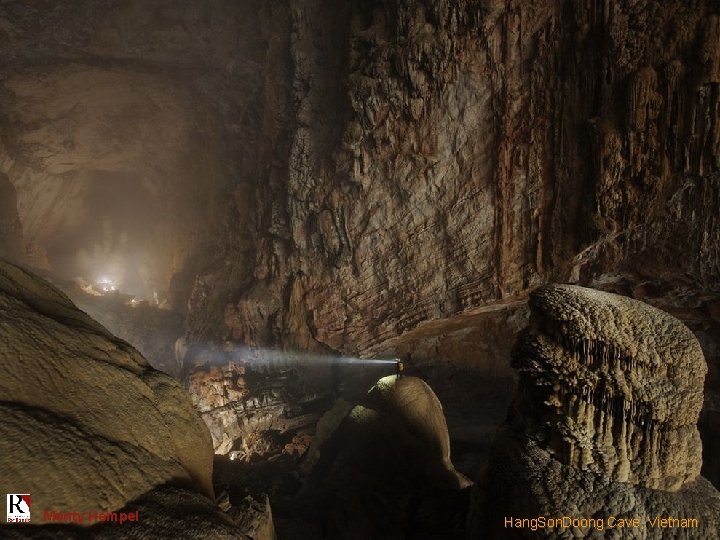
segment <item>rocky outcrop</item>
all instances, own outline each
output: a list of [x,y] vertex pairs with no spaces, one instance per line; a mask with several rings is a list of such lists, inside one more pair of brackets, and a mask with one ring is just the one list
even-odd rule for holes
[[[441,404],[430,388],[422,380],[411,377],[397,378],[393,375],[380,379],[364,400],[350,410],[342,403],[325,421],[322,443],[312,450],[308,456],[313,463],[311,475],[305,488],[309,497],[319,505],[313,512],[324,523],[323,527],[331,538],[379,538],[433,537],[461,538],[462,519],[457,519],[456,513],[462,513],[463,489],[471,484],[464,476],[456,472],[450,460],[450,442]],[[450,513],[451,517],[438,510],[438,502],[444,498],[452,500],[458,505]],[[335,413],[346,411],[347,416],[339,423]]]
[[[42,3],[5,2],[0,10],[0,54],[4,76],[0,89],[0,164],[17,187],[20,213],[29,243],[57,246],[48,256],[54,267],[83,271],[128,270],[186,314],[190,342],[229,339],[251,345],[363,353],[380,348],[421,325],[521,299],[535,286],[553,279],[588,284],[622,272],[636,286],[648,280],[661,280],[668,294],[686,288],[718,298],[718,130],[717,5],[709,0],[652,2],[421,0],[351,2],[322,0],[220,0],[197,7],[152,0],[142,10],[95,0]],[[82,257],[63,262],[61,254],[88,246]],[[137,227],[133,214],[155,225]],[[62,212],[85,217],[65,221]]]
[[[292,97],[281,110],[292,119],[285,132],[267,131],[275,145],[274,167],[260,171],[258,187],[238,186],[223,235],[227,260],[235,260],[231,246],[246,250],[241,262],[206,269],[196,284],[189,330],[198,342],[212,335],[255,345],[277,344],[302,350],[335,349],[347,354],[396,353],[405,334],[404,349],[412,351],[425,324],[460,317],[522,300],[533,287],[552,280],[602,287],[621,274],[633,291],[655,282],[665,298],[678,298],[677,316],[691,322],[705,309],[696,302],[716,303],[720,286],[718,207],[718,81],[713,54],[717,41],[717,6],[712,2],[578,2],[378,1],[366,3],[308,1],[290,3],[291,38],[271,51],[273,66],[293,67],[291,79],[275,78],[277,91]],[[719,388],[716,327],[701,340],[710,366],[708,389]],[[502,361],[506,347],[496,347],[494,333],[477,347],[492,350],[468,370],[487,372]],[[441,365],[445,358],[441,349],[427,355],[427,364]],[[262,111],[280,111],[276,92]],[[247,236],[238,232],[240,218],[249,224]],[[471,346],[457,356],[477,358]],[[493,382],[504,385],[502,369]],[[257,143],[264,152],[270,139]],[[490,325],[494,314],[479,324]]]
[[[196,5],[154,0],[142,3],[33,1],[5,1],[0,8],[0,164],[17,188],[20,212],[29,246],[49,245],[48,263],[68,271],[131,270],[152,291],[185,310],[189,367],[209,341],[359,355],[414,353],[416,367],[444,383],[437,391],[452,396],[457,386],[449,378],[480,381],[495,391],[512,387],[506,367],[499,367],[519,321],[503,307],[522,301],[533,287],[552,280],[602,287],[621,274],[631,292],[657,285],[659,305],[671,299],[677,317],[693,322],[710,365],[707,388],[720,389],[717,310],[720,286],[718,140],[718,6],[711,0],[628,1],[332,0],[217,0]],[[468,382],[453,398],[462,407],[479,398],[494,412],[504,401]],[[216,442],[229,446],[220,433],[256,410],[229,411],[227,399],[216,411]],[[268,378],[243,388],[273,415],[280,410]],[[210,369],[200,400],[230,385]],[[443,349],[452,349],[450,368]]]
[[292,360],[294,354],[245,348],[235,349],[230,345],[223,350],[215,348],[189,352],[200,365],[193,367],[188,377],[188,388],[195,408],[201,415],[211,433],[214,449],[217,454],[231,454],[232,459],[249,460],[284,452],[284,443],[278,449],[279,439],[285,440],[292,446],[292,435],[305,428],[313,428],[327,404],[327,398],[332,395],[331,380],[332,367],[328,364],[313,368],[311,362],[299,367]]
[[[521,374],[519,392],[534,396],[526,402],[545,429],[552,433],[546,443],[565,464],[625,482],[668,491],[678,490],[699,476],[702,459],[697,423],[703,403],[703,383],[707,369],[700,345],[687,327],[669,315],[634,300],[589,289],[568,286],[542,288],[531,297],[534,329],[521,336],[513,354],[513,364]],[[547,407],[546,411],[538,410],[538,401]]]
[[[239,537],[239,532],[212,502],[212,445],[210,435],[177,382],[155,370],[128,344],[116,338],[74,306],[64,295],[44,281],[15,266],[0,262],[0,359],[4,376],[0,379],[0,407],[4,419],[0,428],[0,488],[6,493],[31,493],[32,524],[3,532],[3,537],[28,534],[43,537],[90,534],[75,529],[35,528],[45,523],[45,511],[61,513],[85,512],[85,521],[68,525],[95,526],[88,514],[140,510],[140,522],[122,525],[130,537],[151,538],[183,529],[183,537],[202,538],[214,535],[224,538]],[[111,535],[108,524],[97,529],[98,537]]]
[[[474,508],[473,537],[524,537],[534,533],[528,529],[508,527],[503,517],[569,516],[579,518],[622,516],[637,516],[642,520],[643,528],[631,531],[631,538],[659,538],[664,532],[644,520],[658,515],[698,519],[699,529],[677,529],[678,537],[714,538],[720,529],[720,493],[700,475],[702,451],[697,424],[703,401],[703,385],[706,369],[701,347],[689,329],[670,315],[635,300],[578,286],[545,286],[531,294],[531,326],[518,340],[512,356],[513,366],[520,371],[519,387],[505,425],[501,429]],[[541,530],[546,537],[563,533],[562,526]],[[592,526],[580,536],[595,534]]]

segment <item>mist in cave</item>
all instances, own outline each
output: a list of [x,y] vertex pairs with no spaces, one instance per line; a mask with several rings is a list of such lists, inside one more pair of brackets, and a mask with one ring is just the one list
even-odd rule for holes
[[79,278],[94,284],[110,284],[122,292],[146,299],[153,299],[158,292],[153,287],[153,271],[156,264],[154,259],[163,259],[160,240],[153,237],[154,225],[162,219],[162,206],[145,188],[130,175],[94,172],[87,181],[87,190],[83,198],[84,215],[82,222],[71,230],[59,231],[46,240],[48,260],[53,273],[65,279]]

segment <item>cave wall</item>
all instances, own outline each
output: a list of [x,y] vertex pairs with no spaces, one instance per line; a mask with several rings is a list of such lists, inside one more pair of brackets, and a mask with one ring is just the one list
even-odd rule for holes
[[[151,298],[153,290],[176,307],[184,310],[197,268],[223,263],[213,242],[225,220],[227,197],[239,184],[255,182],[247,148],[253,147],[264,119],[257,113],[257,101],[261,99],[265,50],[263,18],[270,19],[273,8],[256,1],[237,2],[225,0],[198,3],[86,0],[79,2],[4,2],[0,8],[0,168],[15,185],[29,264],[63,276],[96,279],[103,274],[125,274],[123,291]],[[130,281],[141,282],[145,290],[131,285]],[[241,217],[238,227],[247,229]]]
[[88,190],[111,177],[166,205],[148,231],[158,233],[154,246],[167,260],[158,277],[174,304],[183,308],[190,297],[187,330],[195,340],[227,337],[251,343],[366,353],[423,323],[523,299],[531,288],[553,279],[598,285],[630,279],[630,289],[648,284],[696,303],[718,289],[718,206],[718,7],[711,2],[535,2],[380,0],[361,3],[312,0],[213,2],[180,5],[164,0],[120,3],[86,0],[70,4],[5,2],[0,11],[1,85],[0,164],[16,188],[27,250],[51,231],[76,229],[56,209],[68,207],[81,223]]
[[[716,438],[711,428],[720,413],[720,320],[717,309],[720,272],[718,92],[720,45],[718,4],[710,2],[549,1],[535,2],[384,0],[363,3],[298,0],[276,8],[291,31],[288,41],[271,32],[263,108],[285,119],[262,129],[253,155],[268,156],[254,188],[239,185],[221,238],[229,264],[200,273],[192,297],[188,330],[192,340],[227,339],[253,345],[387,357],[411,354],[411,370],[429,380],[447,407],[451,437],[483,453],[503,415],[515,381],[505,359],[528,313],[521,305],[533,287],[554,281],[583,284],[639,298],[676,315],[696,333],[709,364],[701,432],[709,449]],[[236,220],[248,218],[251,234],[243,235]]]
[[[55,2],[43,0],[0,4],[0,168],[16,188],[26,262],[35,267],[52,265],[52,244],[76,239],[80,229],[103,230],[88,210],[113,196],[112,186],[152,202],[136,214],[149,219],[142,240],[156,257],[151,278],[172,306],[184,310],[189,344],[228,339],[250,345],[367,355],[411,354],[416,367],[453,388],[452,376],[473,373],[490,386],[513,377],[503,360],[528,311],[521,306],[531,288],[550,281],[575,282],[634,296],[667,310],[687,323],[699,338],[709,363],[707,389],[720,389],[720,297],[719,156],[720,8],[711,1],[588,1],[370,0],[366,2],[319,0],[174,2],[161,0]],[[705,410],[720,411],[710,395]]]
[[[292,78],[266,95],[266,105],[289,114],[285,133],[261,131],[276,143],[273,167],[259,175],[249,252],[255,259],[205,276],[206,283],[239,283],[225,312],[225,336],[246,342],[365,352],[425,322],[524,297],[533,286],[552,280],[601,285],[621,278],[682,291],[690,297],[718,290],[718,61],[717,6],[710,2],[478,2],[381,1],[362,3],[316,1],[289,2],[290,42],[279,44],[268,74],[280,64],[292,68]],[[231,221],[249,210],[243,197],[229,217],[227,237],[249,244]]]

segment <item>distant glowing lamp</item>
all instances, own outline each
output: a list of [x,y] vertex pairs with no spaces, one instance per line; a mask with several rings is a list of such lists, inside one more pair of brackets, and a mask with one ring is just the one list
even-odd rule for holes
[[396,364],[396,374],[398,379],[401,377],[404,370],[404,364],[398,357],[394,360]]
[[98,279],[98,285],[100,289],[104,292],[112,292],[117,290],[116,283],[110,277],[103,276]]

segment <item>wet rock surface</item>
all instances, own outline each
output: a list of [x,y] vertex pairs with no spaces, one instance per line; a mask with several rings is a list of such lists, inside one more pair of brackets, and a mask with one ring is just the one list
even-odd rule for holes
[[[700,474],[702,451],[697,425],[703,402],[703,385],[706,367],[700,346],[690,330],[669,314],[628,298],[591,289],[568,285],[543,287],[531,294],[531,327],[521,335],[513,351],[512,364],[520,373],[519,387],[507,418],[501,429],[485,474],[480,478],[472,523],[473,537],[527,537],[532,531],[505,527],[503,516],[527,517],[552,516],[602,517],[628,515],[641,517],[644,527],[626,532],[630,538],[660,538],[668,531],[648,526],[644,519],[659,515],[698,519],[699,527],[693,530],[676,528],[672,533],[687,538],[714,538],[720,528],[720,493]],[[591,528],[577,533],[584,537],[602,536],[602,532]],[[544,529],[539,533],[551,538],[563,531]]]

